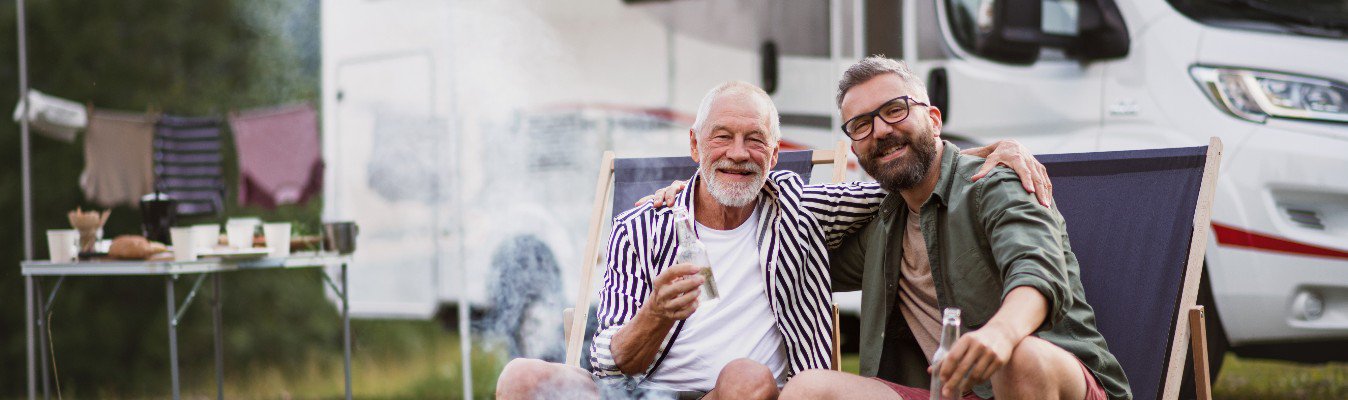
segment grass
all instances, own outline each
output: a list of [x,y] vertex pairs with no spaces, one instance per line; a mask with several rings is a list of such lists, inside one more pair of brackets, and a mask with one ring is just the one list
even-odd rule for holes
[[[461,356],[458,336],[429,321],[353,321],[353,377],[354,397],[364,399],[394,399],[417,398],[462,399],[460,360]],[[1275,361],[1243,359],[1228,354],[1222,373],[1214,388],[1214,398],[1239,400],[1252,399],[1348,399],[1348,363],[1305,365]],[[338,347],[330,351],[312,355],[295,367],[288,369],[265,365],[235,366],[226,364],[226,398],[287,399],[338,399],[343,397],[342,355]],[[492,399],[498,373],[507,360],[503,350],[475,341],[472,356],[474,399]],[[203,399],[215,397],[214,370],[190,372],[183,380],[183,398]],[[97,398],[167,398],[166,387],[161,392],[132,394],[120,393],[97,393]],[[844,370],[855,373],[860,368],[857,354],[845,354],[842,361]]]
[[[352,321],[353,338],[352,363],[353,397],[363,399],[402,399],[415,398],[462,399],[461,351],[458,336],[429,321]],[[344,376],[340,348],[312,356],[297,369],[283,370],[274,366],[261,365],[227,369],[225,394],[227,398],[279,399],[339,399],[344,397]],[[474,398],[491,398],[494,392],[496,377],[507,359],[503,351],[475,344],[472,351]],[[184,381],[184,398],[215,398],[214,370],[192,377],[191,382]]]

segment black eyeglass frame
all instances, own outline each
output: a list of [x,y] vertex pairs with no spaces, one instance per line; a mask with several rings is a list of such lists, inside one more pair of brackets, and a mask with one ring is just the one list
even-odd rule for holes
[[[844,134],[854,141],[860,141],[870,136],[874,129],[873,125],[866,134],[856,138],[847,128],[850,122],[864,118],[871,121],[878,117],[886,123],[893,124],[898,124],[905,120],[911,113],[911,109],[914,105],[927,106],[931,105],[917,101],[909,96],[905,95],[896,97],[887,101],[872,111],[857,116],[844,122],[840,127]],[[901,99],[904,100],[905,114],[896,121],[891,121],[880,115],[882,110],[896,101]]]

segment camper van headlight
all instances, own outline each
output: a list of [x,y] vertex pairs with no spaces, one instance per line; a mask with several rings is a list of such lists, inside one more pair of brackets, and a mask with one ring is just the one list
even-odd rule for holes
[[1330,80],[1303,76],[1232,68],[1193,66],[1190,70],[1191,75],[1211,100],[1219,107],[1234,116],[1256,122],[1264,122],[1269,116],[1314,120],[1348,122],[1348,85]]

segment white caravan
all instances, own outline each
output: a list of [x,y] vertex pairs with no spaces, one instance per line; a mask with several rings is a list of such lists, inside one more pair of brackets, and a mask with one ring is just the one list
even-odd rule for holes
[[[1200,146],[1216,135],[1225,145],[1199,302],[1208,306],[1211,359],[1216,369],[1228,349],[1245,356],[1311,362],[1348,360],[1348,339],[1348,140],[1348,10],[1342,1],[1188,0],[934,0],[916,1],[832,0],[830,12],[816,17],[830,21],[812,34],[832,38],[830,52],[813,54],[814,59],[833,60],[833,75],[862,55],[881,53],[906,60],[924,80],[934,103],[944,111],[946,137],[961,142],[985,142],[1014,137],[1039,153],[1053,153]],[[779,99],[801,75],[783,69],[778,76]],[[837,115],[834,106],[805,112],[817,117]],[[793,38],[758,35],[757,40],[779,42]]]
[[[350,291],[356,315],[428,317],[445,304],[468,304],[475,308],[556,309],[544,296],[519,296],[525,303],[502,307],[493,303],[500,293],[548,293],[560,278],[562,299],[572,297],[599,154],[608,149],[635,156],[686,154],[684,135],[699,97],[716,83],[734,78],[761,84],[774,94],[790,147],[825,148],[840,138],[832,91],[841,70],[862,54],[883,53],[910,61],[944,112],[948,137],[969,143],[1014,137],[1041,153],[1197,146],[1218,135],[1226,146],[1215,205],[1205,281],[1200,300],[1220,317],[1208,319],[1215,360],[1229,347],[1242,355],[1309,361],[1342,360],[1348,332],[1348,152],[1348,12],[1339,2],[1301,2],[1296,6],[1253,0],[1068,0],[560,1],[332,1],[322,5],[324,151],[329,165],[324,218],[357,220],[363,228]],[[544,279],[518,277],[519,290],[492,282],[511,266],[556,264]],[[855,294],[837,297],[845,313],[857,307]],[[510,260],[511,254],[551,254],[547,256]]]

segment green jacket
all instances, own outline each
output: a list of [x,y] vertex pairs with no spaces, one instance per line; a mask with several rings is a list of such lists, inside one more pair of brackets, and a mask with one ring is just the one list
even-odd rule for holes
[[[1041,207],[1010,170],[1000,167],[975,183],[968,180],[981,166],[984,159],[960,154],[955,145],[945,141],[939,180],[933,193],[921,206],[920,225],[925,239],[940,308],[960,307],[964,332],[980,329],[998,310],[1005,295],[1018,286],[1035,287],[1047,300],[1049,313],[1043,325],[1033,334],[1074,354],[1094,374],[1112,400],[1132,398],[1124,372],[1096,327],[1093,310],[1086,302],[1076,258],[1071,251],[1063,218],[1056,208]],[[860,346],[860,374],[875,377],[880,370],[882,353],[889,351],[891,374],[898,375],[900,384],[922,388],[929,386],[928,361],[912,339],[898,340],[892,337],[887,350],[884,335],[886,324],[894,324],[910,335],[901,313],[891,311],[896,308],[903,228],[909,210],[898,193],[889,195],[875,219],[831,253],[833,291],[862,291]],[[984,398],[992,397],[990,384],[975,386],[975,393]]]

